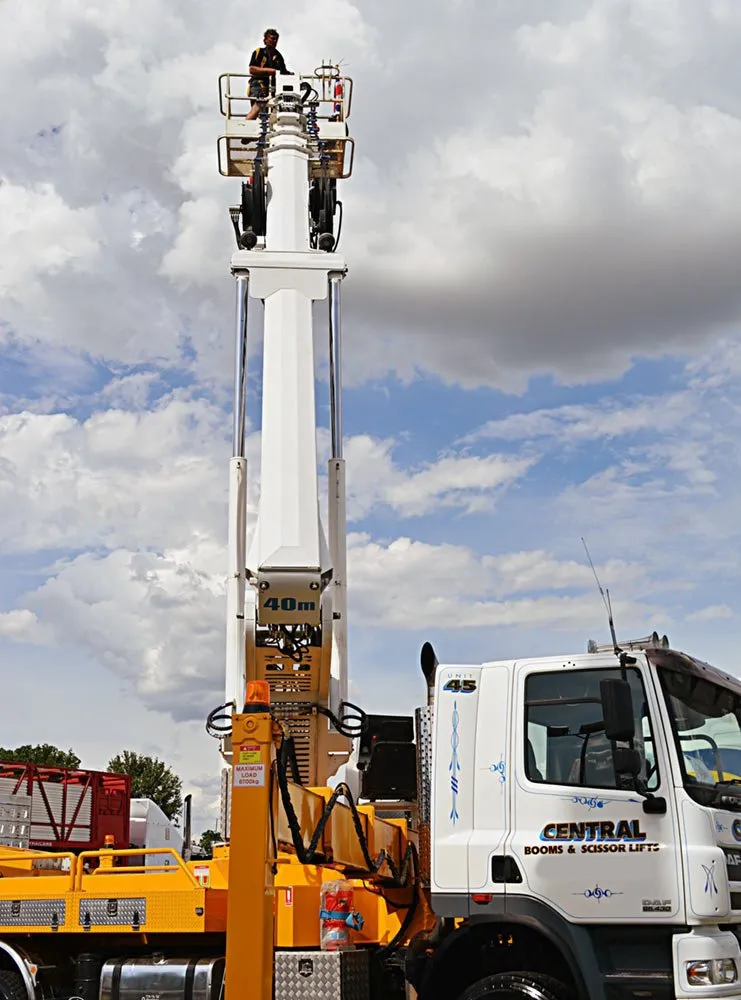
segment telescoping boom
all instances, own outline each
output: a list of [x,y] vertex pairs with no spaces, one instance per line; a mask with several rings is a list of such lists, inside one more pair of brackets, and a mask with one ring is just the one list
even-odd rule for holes
[[[219,145],[222,173],[242,178],[242,201],[232,212],[238,248],[230,261],[236,285],[235,415],[230,480],[226,701],[241,709],[247,680],[267,680],[273,704],[292,732],[303,780],[323,785],[349,750],[348,739],[327,722],[342,717],[347,694],[345,467],[342,450],[340,293],[347,265],[336,249],[341,205],[337,199],[337,181],[351,175],[354,146],[346,125],[352,101],[352,81],[327,64],[307,78],[277,76],[275,95],[255,121],[237,117],[237,106],[246,102],[232,92],[246,92],[245,79],[231,74],[222,78],[222,104],[229,126]],[[264,302],[260,486],[257,518],[248,549],[246,515],[245,401],[248,305],[254,299]],[[314,303],[328,301],[331,453],[327,469],[328,538],[321,521],[317,456],[315,397]],[[344,733],[358,731],[351,722]]]

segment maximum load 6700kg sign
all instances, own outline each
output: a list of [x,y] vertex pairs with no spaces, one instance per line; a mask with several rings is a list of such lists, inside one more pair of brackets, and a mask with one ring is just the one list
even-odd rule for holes
[[236,764],[233,769],[234,774],[233,781],[234,787],[264,787],[265,783],[265,764]]

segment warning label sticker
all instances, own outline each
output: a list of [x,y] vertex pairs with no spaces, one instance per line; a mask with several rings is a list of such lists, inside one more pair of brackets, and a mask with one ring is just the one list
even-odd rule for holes
[[239,746],[238,759],[239,764],[259,764],[261,759],[261,750],[259,745],[255,744],[244,744]]
[[201,886],[206,887],[210,886],[210,870],[209,866],[196,865],[193,869],[194,876]]
[[233,787],[264,787],[265,783],[265,765],[261,764],[238,764],[233,767],[234,775]]

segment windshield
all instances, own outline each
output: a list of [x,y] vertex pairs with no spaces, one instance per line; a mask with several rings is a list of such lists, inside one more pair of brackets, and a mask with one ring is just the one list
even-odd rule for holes
[[688,791],[714,789],[719,781],[741,781],[741,697],[737,692],[695,672],[659,667],[659,675],[666,700]]

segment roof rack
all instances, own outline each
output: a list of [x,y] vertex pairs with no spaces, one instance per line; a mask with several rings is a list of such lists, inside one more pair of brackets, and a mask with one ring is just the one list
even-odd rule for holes
[[[670,648],[670,643],[667,635],[662,635],[661,639],[655,630],[652,634],[646,637],[626,642],[619,642],[618,645],[621,650],[638,650],[650,648]],[[595,653],[614,652],[614,647],[612,643],[598,643],[590,638],[587,645],[587,653]]]

